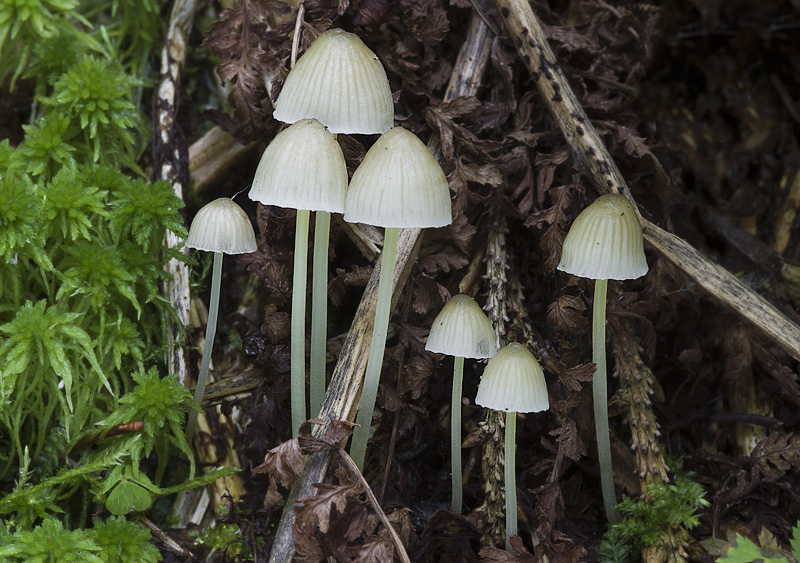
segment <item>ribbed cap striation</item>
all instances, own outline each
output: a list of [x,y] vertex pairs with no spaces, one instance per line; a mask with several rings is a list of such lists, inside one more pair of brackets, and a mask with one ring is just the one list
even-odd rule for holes
[[616,280],[633,279],[643,276],[649,270],[643,248],[642,228],[634,208],[627,198],[618,194],[608,194],[600,197],[580,213],[573,223],[563,243],[562,254],[558,269],[577,276],[594,279],[612,279]]
[[366,154],[362,162],[353,174],[347,194],[344,219],[349,222],[362,223],[384,227],[407,228],[424,228],[445,226],[451,223],[451,204],[447,180],[440,166],[426,146],[412,133],[401,127],[395,127],[380,137]]
[[210,252],[222,252],[228,254],[241,254],[254,252],[258,249],[253,228],[249,218],[242,208],[230,198],[219,198],[207,204],[198,211],[191,224],[186,242],[187,247]]
[[431,328],[426,345],[426,350],[433,352],[468,358],[489,358],[497,354],[495,335],[489,320],[474,299],[464,294],[459,294],[452,297],[442,309],[435,319]]
[[317,119],[305,119],[295,123],[279,133],[269,145],[263,154],[255,175],[249,197],[266,205],[274,205],[287,208],[344,213],[348,179],[345,161],[341,148],[331,133]]
[[292,123],[305,118],[316,118],[333,133],[353,133],[368,134],[383,133],[392,128],[394,121],[394,109],[391,91],[385,71],[379,59],[361,40],[358,36],[340,29],[330,29],[320,35],[299,59],[286,78],[273,114],[276,120]]
[[478,405],[500,411],[527,412],[537,412],[549,409],[549,401],[543,371],[538,361],[526,347],[518,343],[511,343],[499,351],[488,363],[481,378],[475,401]]

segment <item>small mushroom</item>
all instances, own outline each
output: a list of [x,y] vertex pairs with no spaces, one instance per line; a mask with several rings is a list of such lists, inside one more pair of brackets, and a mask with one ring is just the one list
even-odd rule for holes
[[434,320],[426,344],[426,350],[454,356],[454,369],[451,408],[451,477],[452,491],[451,510],[460,514],[462,510],[461,427],[461,411],[464,357],[481,359],[493,357],[497,352],[496,339],[490,321],[473,298],[463,294],[453,295]]
[[288,75],[284,83],[273,114],[276,120],[291,123],[307,118],[315,118],[325,125],[331,133],[382,134],[392,128],[394,121],[394,108],[389,82],[382,64],[378,58],[361,40],[358,36],[340,29],[330,29],[321,34],[299,59]]
[[496,410],[506,412],[505,439],[505,466],[504,470],[506,509],[506,550],[511,552],[510,537],[517,534],[517,503],[515,469],[515,450],[516,416],[518,412],[539,412],[549,409],[549,401],[543,371],[538,361],[526,347],[518,343],[511,343],[502,349],[488,362],[481,379],[475,399],[476,404]]
[[[322,261],[315,260],[314,281],[323,280],[321,292],[319,283],[314,283],[313,303],[322,302],[315,307],[317,314],[312,326],[316,325],[322,330],[312,330],[312,350],[325,350],[327,303],[327,255],[330,212],[344,212],[347,186],[347,171],[342,150],[330,132],[317,119],[303,119],[295,123],[277,135],[265,151],[257,169],[249,197],[264,204],[297,209],[292,300],[290,349],[291,377],[292,431],[295,437],[306,418],[305,381],[305,325],[308,239],[310,211],[317,211],[315,249],[323,248],[326,260]],[[312,369],[311,378],[312,411],[315,416],[319,410],[325,390],[324,362],[320,369]],[[320,224],[321,215],[325,220]]]
[[[230,198],[219,198],[206,205],[198,211],[190,227],[186,243],[187,247],[214,253],[212,272],[212,282],[204,349],[194,399],[197,403],[201,403],[205,390],[216,331],[218,312],[223,253],[232,254],[252,253],[258,249],[252,224],[243,209]],[[186,430],[187,443],[191,443],[196,428],[198,412],[193,410],[189,414]]]
[[359,410],[351,447],[351,456],[359,468],[363,468],[368,437],[378,389],[390,314],[392,290],[399,228],[441,227],[451,223],[451,206],[447,180],[441,168],[425,145],[412,133],[400,127],[395,127],[380,137],[367,153],[352,178],[347,194],[344,220],[385,227],[375,320]]
[[580,213],[573,223],[563,243],[562,254],[558,269],[574,275],[596,280],[593,303],[593,327],[592,331],[593,355],[596,371],[593,381],[593,400],[603,500],[608,521],[613,524],[622,520],[616,506],[609,432],[607,382],[605,320],[607,280],[635,279],[644,275],[649,270],[643,248],[642,228],[633,205],[623,195],[609,194],[600,197]]

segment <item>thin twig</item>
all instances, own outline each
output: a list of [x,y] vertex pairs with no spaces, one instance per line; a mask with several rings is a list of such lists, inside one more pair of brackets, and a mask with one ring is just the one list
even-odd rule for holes
[[410,560],[402,543],[394,528],[381,507],[372,490],[353,460],[341,446],[335,449],[351,474],[354,477],[361,483],[372,506],[378,516],[390,534],[395,547],[396,552],[400,559],[404,562],[410,563]]
[[705,289],[738,312],[762,330],[796,359],[800,361],[800,328],[775,307],[723,268],[706,258],[687,242],[643,218],[621,173],[568,83],[548,43],[542,27],[527,0],[496,0],[496,4],[520,55],[530,71],[544,100],[569,146],[577,165],[601,193],[622,193],[632,202],[642,222],[645,239],[664,256]]

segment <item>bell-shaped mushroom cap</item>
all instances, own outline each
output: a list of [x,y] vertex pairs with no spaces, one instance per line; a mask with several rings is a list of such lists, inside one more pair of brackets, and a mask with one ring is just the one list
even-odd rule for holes
[[543,372],[538,361],[526,347],[518,343],[511,343],[498,352],[488,363],[481,378],[475,401],[478,405],[500,411],[527,412],[537,412],[549,409],[549,401]]
[[642,276],[649,271],[643,248],[642,228],[634,208],[627,198],[618,194],[602,195],[579,214],[573,223],[563,243],[562,254],[558,269],[577,276],[594,279],[634,279]]
[[391,91],[385,71],[379,59],[361,40],[357,35],[338,29],[330,29],[320,35],[299,59],[286,78],[273,114],[276,120],[292,123],[305,118],[316,118],[333,133],[353,133],[368,134],[383,133],[392,128],[394,121],[394,109]]
[[278,134],[263,153],[248,197],[263,204],[297,209],[343,213],[345,206],[345,197],[348,179],[345,161],[341,148],[331,133],[317,119],[305,119],[295,123]]
[[209,203],[200,209],[191,224],[186,242],[186,247],[212,252],[221,252],[229,254],[236,254],[251,253],[258,249],[252,224],[243,209],[230,198],[219,198]]
[[497,353],[494,333],[490,321],[473,298],[463,294],[459,294],[454,296],[447,302],[435,319],[431,328],[426,345],[426,350],[433,352],[468,358],[488,358],[493,356]]
[[348,189],[344,219],[348,221],[385,227],[404,228],[442,227],[451,223],[451,205],[447,180],[440,166],[426,146],[412,133],[401,127],[395,127],[380,137],[376,143],[371,147],[354,173]]

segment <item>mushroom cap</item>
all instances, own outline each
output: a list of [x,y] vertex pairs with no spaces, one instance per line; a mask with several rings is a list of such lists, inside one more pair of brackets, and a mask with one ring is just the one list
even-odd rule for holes
[[495,335],[489,320],[474,299],[464,294],[459,294],[452,297],[444,306],[433,322],[426,345],[426,350],[433,352],[468,358],[488,358],[493,356],[497,353],[495,341]]
[[263,204],[298,209],[344,213],[348,178],[345,160],[340,146],[331,133],[317,119],[302,119],[279,133],[268,146],[261,158],[249,194],[250,198]]
[[391,228],[412,228],[441,227],[451,223],[451,204],[447,180],[440,166],[428,149],[417,136],[401,127],[395,127],[380,137],[367,153],[352,177],[347,193],[344,220]]
[[330,29],[319,36],[300,58],[287,76],[273,112],[275,119],[291,124],[303,118],[316,118],[333,133],[353,133],[368,134],[383,133],[392,128],[394,121],[394,109],[392,96],[386,73],[379,59],[361,40],[358,36],[340,29]]
[[634,208],[627,198],[619,194],[608,194],[600,197],[580,213],[573,223],[563,243],[562,254],[558,269],[577,276],[594,279],[613,279],[617,280],[634,279],[642,276],[649,271],[643,248],[642,228]]
[[481,379],[475,400],[476,404],[499,411],[528,412],[537,412],[549,409],[549,401],[543,371],[538,361],[526,347],[518,343],[511,343],[502,349],[488,362]]
[[258,250],[253,227],[247,215],[241,207],[230,198],[219,198],[207,204],[198,211],[191,224],[186,242],[186,247],[212,252],[221,252],[229,254],[237,254],[250,253]]

